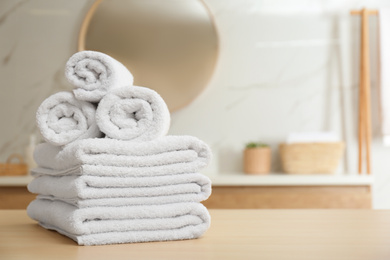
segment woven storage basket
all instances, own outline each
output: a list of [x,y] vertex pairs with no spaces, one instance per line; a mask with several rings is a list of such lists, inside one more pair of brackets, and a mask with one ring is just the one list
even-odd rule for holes
[[[28,172],[28,165],[24,163],[24,161],[23,157],[19,154],[13,154],[8,157],[6,163],[0,163],[0,176],[15,176],[26,175]],[[10,162],[14,159],[18,159],[20,163],[14,163]]]
[[338,166],[344,151],[344,142],[333,142],[331,143],[306,143],[284,144],[280,144],[279,148],[283,169],[286,173],[295,174],[329,173],[334,173]]

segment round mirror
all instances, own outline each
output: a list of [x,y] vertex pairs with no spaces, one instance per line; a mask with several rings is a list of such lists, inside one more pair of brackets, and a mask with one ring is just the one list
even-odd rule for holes
[[148,87],[157,91],[165,100],[171,112],[188,105],[204,89],[214,70],[218,52],[218,39],[214,23],[209,11],[203,2],[199,0],[99,0],[94,3],[85,18],[80,32],[79,43],[79,50],[94,50],[106,53],[124,64],[133,73],[135,85]]

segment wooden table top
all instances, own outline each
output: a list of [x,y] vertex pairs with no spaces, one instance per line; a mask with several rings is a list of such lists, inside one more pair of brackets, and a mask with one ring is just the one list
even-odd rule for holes
[[339,259],[390,260],[390,210],[209,210],[212,217],[211,227],[202,238],[193,240],[113,245],[99,246],[79,246],[73,241],[55,232],[43,229],[27,216],[25,210],[0,210],[0,259],[8,260],[15,259],[114,259],[223,259],[326,259],[332,260]]

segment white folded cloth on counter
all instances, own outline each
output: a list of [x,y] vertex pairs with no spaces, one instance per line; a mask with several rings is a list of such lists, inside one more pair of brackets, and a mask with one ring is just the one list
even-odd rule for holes
[[28,186],[28,190],[32,193],[39,194],[39,198],[44,198],[54,200],[61,200],[74,205],[82,207],[101,206],[148,205],[164,204],[182,202],[199,202],[207,199],[211,193],[211,182],[209,178],[199,173],[190,173],[186,174],[145,177],[109,177],[87,176],[42,176],[34,179]]
[[73,55],[67,62],[65,70],[65,75],[69,82],[76,87],[74,93],[77,99],[92,102],[99,102],[104,95],[111,89],[126,86],[131,86],[134,80],[133,76],[123,64],[106,54],[94,51],[82,51]]
[[43,175],[80,175],[111,176],[153,176],[170,175],[182,173],[195,173],[206,167],[211,159],[211,151],[207,144],[195,137],[189,136],[165,136],[154,140],[145,142],[138,142],[126,141],[104,138],[100,138],[80,140],[60,148],[46,143],[38,145],[34,152],[34,158],[39,167],[31,170],[32,175],[36,176]]
[[103,135],[96,125],[95,116],[95,106],[87,102],[77,100],[72,92],[60,92],[51,96],[44,100],[37,110],[36,117],[37,125],[44,139],[49,143],[56,146],[64,145],[79,139],[98,137]]
[[295,132],[289,134],[286,141],[287,144],[300,143],[321,143],[334,142],[338,142],[341,140],[340,139],[336,133],[332,132]]
[[191,239],[200,237],[210,226],[210,217],[206,208],[201,203],[179,203],[160,205],[144,206],[146,205],[122,207],[100,207],[78,208],[64,202],[58,201],[44,200],[36,199],[27,207],[27,214],[33,219],[39,222],[42,227],[56,231],[73,239],[80,245],[95,245],[140,242]]
[[169,129],[170,123],[170,114],[167,105],[158,93],[148,88],[134,86],[130,87],[124,87],[112,90],[103,97],[98,106],[96,113],[96,121],[101,131],[105,133],[107,137],[115,139],[139,141],[148,141],[166,135]]

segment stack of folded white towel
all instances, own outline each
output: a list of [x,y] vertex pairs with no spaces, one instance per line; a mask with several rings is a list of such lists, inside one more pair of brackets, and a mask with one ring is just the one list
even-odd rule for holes
[[81,245],[95,245],[138,242],[190,239],[200,237],[210,226],[210,217],[207,210],[200,202],[207,199],[211,193],[211,180],[198,172],[209,164],[211,153],[209,147],[199,139],[189,136],[166,136],[170,122],[170,114],[164,101],[156,92],[148,88],[133,86],[133,76],[121,63],[102,53],[89,51],[83,51],[72,56],[66,66],[66,77],[76,87],[73,92],[62,92],[52,95],[42,103],[37,112],[37,124],[46,142],[37,146],[33,156],[39,167],[32,170],[33,180],[28,186],[29,191],[39,195],[27,208],[27,214],[45,228],[54,230],[71,238]]

